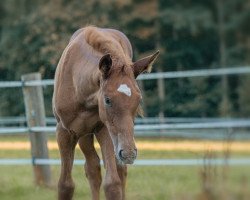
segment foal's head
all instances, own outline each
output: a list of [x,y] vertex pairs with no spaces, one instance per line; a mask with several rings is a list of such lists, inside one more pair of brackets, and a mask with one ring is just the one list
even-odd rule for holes
[[141,73],[145,72],[150,71],[152,65],[159,53],[160,52],[156,52],[156,53],[131,64],[125,64],[116,59],[112,59],[112,57],[108,54],[104,55],[101,59],[99,63],[99,68],[102,74],[100,85],[99,106],[99,114],[102,121],[108,129],[111,138],[113,143],[115,153],[118,160],[125,164],[132,164],[136,158],[137,154],[137,151],[134,140],[134,119],[138,111],[140,102],[142,97],[138,86],[136,80],[137,76]]

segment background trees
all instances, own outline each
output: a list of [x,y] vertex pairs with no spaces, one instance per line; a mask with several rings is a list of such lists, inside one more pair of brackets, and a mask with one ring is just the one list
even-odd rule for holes
[[[0,80],[19,80],[21,75],[28,72],[40,71],[44,78],[53,78],[56,66],[62,52],[73,32],[86,24],[92,24],[103,27],[112,27],[123,31],[130,39],[134,49],[134,55],[136,59],[150,53],[156,49],[161,49],[161,54],[154,70],[161,71],[173,71],[206,68],[212,68],[249,65],[250,45],[250,27],[248,23],[250,19],[250,0],[206,0],[202,1],[188,0],[175,1],[171,0],[126,0],[107,0],[101,1],[97,0],[87,1],[75,0],[71,1],[59,0],[48,1],[40,0],[35,1],[25,0],[1,0],[0,5]],[[237,116],[249,116],[250,112],[249,100],[250,96],[249,91],[250,77],[245,75],[240,78],[236,76],[225,77],[210,77],[204,78],[163,80],[157,81],[145,81],[141,83],[144,93],[145,100],[144,105],[147,116],[153,116],[162,115],[170,117],[183,117],[188,116],[192,117]],[[16,103],[21,95],[20,91],[12,89],[1,92],[0,99],[0,115],[22,115],[24,112],[22,103]],[[51,101],[52,88],[47,88],[45,92],[47,102]],[[51,114],[51,107],[47,106],[47,113]],[[156,85],[161,85],[160,90]]]

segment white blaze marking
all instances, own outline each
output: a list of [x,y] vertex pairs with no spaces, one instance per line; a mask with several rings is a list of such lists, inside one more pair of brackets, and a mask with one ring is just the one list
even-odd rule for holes
[[125,84],[121,84],[117,90],[118,91],[125,94],[126,95],[130,97],[131,95],[131,89]]

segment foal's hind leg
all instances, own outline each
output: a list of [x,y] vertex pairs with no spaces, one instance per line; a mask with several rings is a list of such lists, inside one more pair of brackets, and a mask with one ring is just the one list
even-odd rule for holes
[[87,135],[89,136],[84,136],[79,139],[79,142],[78,142],[81,149],[85,156],[86,162],[84,168],[85,166],[85,172],[89,182],[91,189],[92,195],[92,199],[95,200],[99,200],[99,196],[101,183],[102,182],[101,173],[100,160],[98,155],[94,147],[94,135]]
[[57,126],[57,140],[60,152],[61,158],[61,171],[60,178],[58,184],[58,199],[61,200],[71,200],[73,196],[74,189],[74,185],[71,174],[73,164],[74,156],[74,152],[77,141],[77,140],[76,136],[72,133],[71,133],[66,130],[59,124]]

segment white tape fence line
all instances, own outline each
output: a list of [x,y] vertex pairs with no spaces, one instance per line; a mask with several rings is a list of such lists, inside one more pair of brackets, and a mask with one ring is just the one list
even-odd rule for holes
[[157,73],[143,74],[138,77],[138,80],[160,79],[164,79],[183,78],[193,77],[206,76],[215,76],[228,75],[241,74],[245,74],[250,73],[250,67],[246,66],[247,67],[237,67],[225,68],[207,69],[191,70],[185,71],[181,71],[163,72]]
[[[250,120],[250,118],[214,118],[204,117],[200,118],[196,117],[185,117],[187,118],[179,117],[168,117],[164,118],[154,117],[144,117],[142,118],[135,118],[135,124],[155,124],[174,123],[192,123],[211,122],[220,122],[246,120]],[[22,125],[27,123],[27,120],[25,116],[19,116],[17,117],[13,116],[9,116],[7,117],[0,117],[0,126],[4,126],[9,125],[18,124]],[[53,117],[46,117],[46,119],[45,120],[47,125],[56,125],[56,119]]]
[[[138,77],[138,80],[161,79],[167,79],[191,77],[208,76],[232,75],[241,74],[245,74],[250,73],[250,67],[248,66],[244,66],[242,67],[221,68],[211,69],[203,69],[195,70],[179,71],[165,72],[157,73],[143,74]],[[30,81],[25,81],[27,82],[19,81],[0,81],[0,88],[10,88],[28,86],[43,86],[54,85],[54,80],[52,79],[46,79],[48,80]]]
[[[233,166],[244,165],[250,165],[250,158],[232,158],[228,159],[222,158],[219,158],[215,159],[154,159],[136,160],[132,166],[193,166],[214,165],[219,166],[224,165],[229,165]],[[53,165],[60,165],[62,160],[58,159],[6,159],[0,159],[0,165]],[[82,165],[86,162],[83,160],[76,159],[75,161],[74,159],[74,165]],[[103,165],[103,161],[101,161],[102,166]]]
[[[250,120],[248,119],[244,119],[246,120],[241,120],[216,122],[188,123],[184,123],[164,124],[159,124],[139,125],[139,124],[134,126],[134,130],[137,131],[160,130],[168,130],[172,129],[176,130],[177,129],[205,129],[226,128],[244,128],[242,127],[249,128],[250,126]],[[12,133],[18,132],[22,133],[26,131],[27,132],[54,132],[56,131],[56,127],[52,126],[46,126],[42,127],[38,126],[39,127],[29,127],[31,128],[26,127],[0,128],[0,134],[14,132]]]
[[[250,140],[250,119],[242,119],[240,120],[230,120],[214,122],[214,121],[209,122],[191,123],[176,123],[170,124],[172,123],[162,124],[139,124],[135,125],[134,129],[136,137],[158,137],[179,138],[200,139],[219,140],[223,140],[231,138],[233,140]],[[6,127],[0,128],[0,135],[21,135],[26,134],[31,132],[40,133],[48,133],[55,134],[56,128],[55,126],[47,126],[43,127]]]

